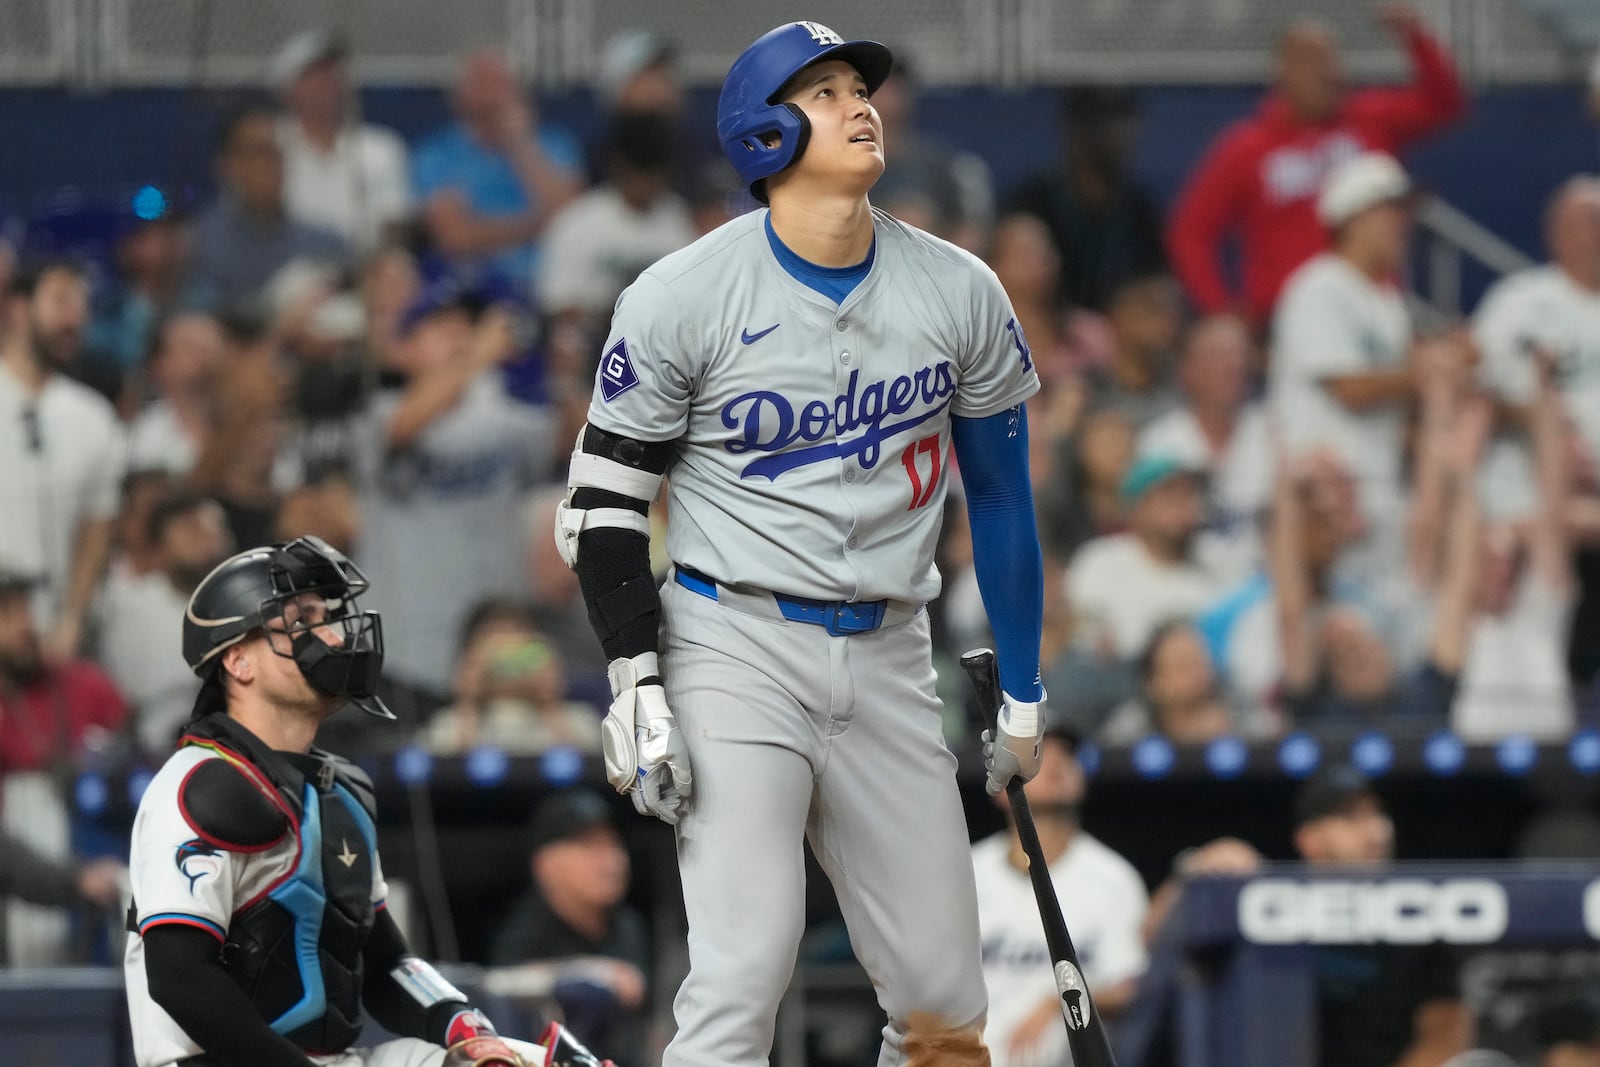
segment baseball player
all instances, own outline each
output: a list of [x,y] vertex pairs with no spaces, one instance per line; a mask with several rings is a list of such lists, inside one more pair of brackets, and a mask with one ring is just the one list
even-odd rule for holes
[[[882,44],[845,40],[817,22],[792,22],[763,35],[734,62],[719,97],[718,134],[727,157],[767,208],[734,220],[647,269],[619,299],[555,531],[609,659],[614,701],[603,726],[608,774],[639,810],[675,825],[689,929],[690,971],[675,1001],[678,1032],[664,1054],[666,1067],[765,1064],[803,927],[803,835],[833,883],[856,950],[888,1015],[881,1065],[901,1064],[931,1044],[950,1062],[988,1062],[979,1034],[986,1012],[972,869],[953,756],[943,744],[925,603],[940,590],[933,557],[955,444],[1006,695],[999,733],[986,747],[991,792],[1037,771],[1043,692],[1037,677],[1043,572],[1028,476],[1025,400],[1039,388],[1026,342],[997,278],[974,256],[873,209],[867,194],[885,167],[881,125],[869,100],[893,62]],[[667,546],[675,569],[659,591],[650,574],[647,511],[665,474],[669,487]]]
[[[372,782],[352,764],[311,746],[320,723],[347,702],[381,718],[394,718],[374,693],[382,663],[381,619],[355,605],[368,583],[352,562],[314,536],[236,554],[213,570],[192,595],[183,623],[184,658],[203,681],[191,725],[140,801],[133,831],[130,871],[133,892],[124,970],[138,1067],[311,1067],[524,1067],[529,1064],[599,1065],[555,1023],[537,1045],[499,1038],[486,1018],[429,964],[413,956],[385,904],[386,888],[376,847]],[[351,1049],[363,1027],[363,1007],[400,1039]]]

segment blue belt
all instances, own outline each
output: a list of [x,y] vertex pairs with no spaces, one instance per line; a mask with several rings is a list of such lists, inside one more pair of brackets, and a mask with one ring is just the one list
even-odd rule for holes
[[[772,597],[782,617],[786,620],[822,626],[832,636],[844,636],[875,631],[882,625],[888,601],[854,602],[824,601],[773,593]],[[714,601],[719,600],[716,582],[702,573],[674,565],[674,574],[677,584],[699,595]]]

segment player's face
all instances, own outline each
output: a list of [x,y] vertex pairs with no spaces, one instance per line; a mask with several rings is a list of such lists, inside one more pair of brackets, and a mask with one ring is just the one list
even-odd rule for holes
[[863,193],[883,172],[885,161],[881,120],[868,98],[867,87],[859,72],[847,62],[830,59],[807,68],[798,74],[783,101],[794,104],[807,115],[812,132],[794,171],[820,179],[826,184],[860,188]]
[[277,707],[328,715],[343,703],[342,698],[326,696],[313,688],[293,658],[293,641],[306,632],[334,648],[342,646],[344,639],[342,626],[331,622],[332,605],[321,593],[303,593],[284,601],[277,616],[268,619],[261,640],[272,654],[255,656],[253,660],[264,697]]

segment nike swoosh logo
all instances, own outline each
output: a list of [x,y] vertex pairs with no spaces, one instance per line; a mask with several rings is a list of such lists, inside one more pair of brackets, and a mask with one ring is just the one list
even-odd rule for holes
[[753,334],[746,329],[741,334],[741,340],[744,345],[749,345],[759,340],[778,328],[781,323],[777,323],[772,326]]

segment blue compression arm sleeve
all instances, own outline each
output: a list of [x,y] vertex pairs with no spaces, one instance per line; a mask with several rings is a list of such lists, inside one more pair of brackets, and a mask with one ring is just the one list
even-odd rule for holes
[[983,419],[952,417],[952,440],[966,493],[977,580],[995,642],[1002,689],[1017,700],[1038,701],[1043,693],[1039,675],[1043,598],[1043,567],[1029,473],[1026,410],[1020,406]]

